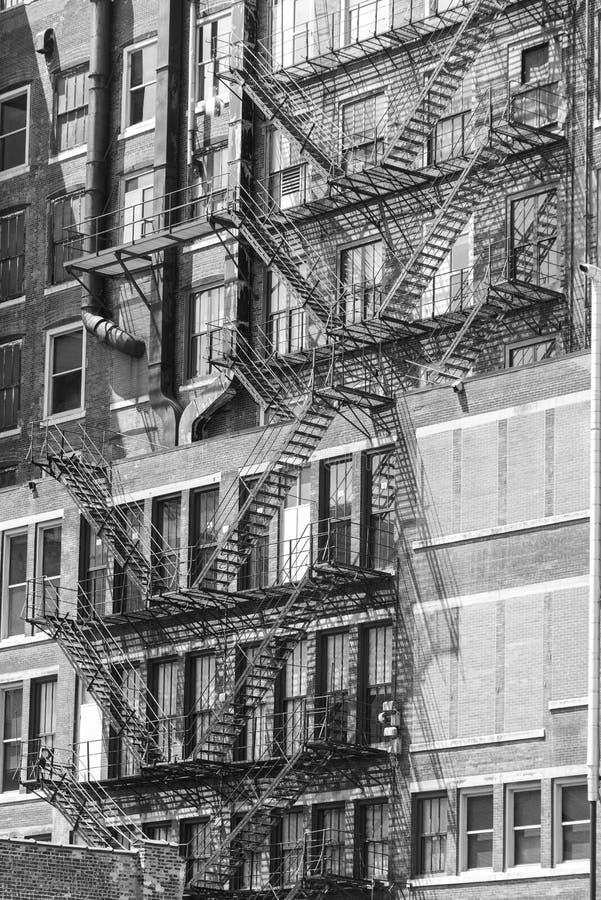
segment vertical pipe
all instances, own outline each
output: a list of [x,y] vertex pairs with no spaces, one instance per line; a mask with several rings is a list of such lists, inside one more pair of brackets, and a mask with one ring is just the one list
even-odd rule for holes
[[590,400],[590,518],[589,541],[589,603],[588,626],[588,708],[587,731],[587,793],[590,811],[590,867],[589,896],[592,900],[596,899],[596,827],[599,778],[599,643],[601,576],[601,319],[599,304],[601,270],[595,266],[585,265],[580,267],[591,281],[591,375]]

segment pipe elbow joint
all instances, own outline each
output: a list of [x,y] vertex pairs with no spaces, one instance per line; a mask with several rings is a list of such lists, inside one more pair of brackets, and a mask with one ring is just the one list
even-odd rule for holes
[[146,350],[145,342],[126,331],[119,326],[112,320],[88,308],[82,308],[82,321],[86,330],[99,341],[133,358],[141,358]]

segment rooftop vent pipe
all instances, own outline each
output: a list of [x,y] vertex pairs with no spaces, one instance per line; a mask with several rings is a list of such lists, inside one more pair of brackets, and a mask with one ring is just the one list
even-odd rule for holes
[[[104,163],[109,138],[108,99],[108,83],[110,71],[111,23],[111,10],[112,0],[92,0],[92,38],[88,79],[89,89],[88,112],[88,143],[86,169],[84,252],[94,252],[96,245],[99,218],[104,213],[105,181]],[[103,296],[102,277],[94,273],[87,273],[87,290],[83,292],[81,315],[85,329],[100,341],[134,358],[141,357],[145,351],[145,343],[123,329],[107,315],[103,305],[97,298]]]

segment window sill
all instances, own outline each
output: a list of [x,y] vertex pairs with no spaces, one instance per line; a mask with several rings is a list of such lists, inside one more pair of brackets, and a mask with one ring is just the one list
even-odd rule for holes
[[131,399],[123,399],[110,402],[109,407],[110,411],[117,411],[136,407],[141,404],[148,403],[149,401],[149,395],[147,394]]
[[29,173],[30,167],[27,163],[27,165],[16,166],[4,171],[0,172],[0,182],[8,180],[20,175]]
[[578,863],[560,864],[553,868],[543,868],[539,866],[522,866],[512,867],[502,872],[496,872],[489,869],[476,870],[463,872],[458,875],[450,875],[446,874],[426,876],[417,876],[409,880],[409,886],[416,889],[430,887],[435,888],[446,886],[505,881],[520,881],[546,879],[552,877],[563,877],[577,875],[585,875],[589,873],[589,861],[585,860]]
[[182,248],[182,253],[186,254],[201,250],[221,243],[220,238],[216,235],[210,234],[205,237],[195,241],[191,244],[187,245]]
[[55,425],[60,423],[82,419],[85,417],[85,409],[79,407],[78,409],[59,414],[44,417],[40,422],[40,425]]
[[26,300],[26,296],[22,294],[21,296],[13,298],[0,302],[0,310],[12,307],[23,304]]
[[409,747],[410,754],[467,747],[490,745],[501,743],[512,743],[535,740],[542,740],[546,737],[544,728],[525,731],[476,736],[472,737],[458,738],[415,744]]
[[155,118],[128,127],[117,136],[117,140],[123,140],[155,130]]
[[87,155],[87,144],[83,144],[75,147],[69,148],[56,154],[48,158],[48,164],[50,165],[58,163],[82,156]]
[[70,279],[70,280],[56,284],[51,285],[47,286],[44,290],[44,296],[52,295],[67,290],[77,287],[80,283],[75,279]]
[[48,802],[41,799],[41,798],[34,794],[17,791],[8,791],[0,793],[0,804],[12,804],[18,802],[33,802],[37,801],[41,803],[45,803]]
[[51,639],[46,633],[39,633],[32,635],[14,635],[0,639],[0,652],[5,649],[11,649],[17,647],[22,647],[43,642],[50,641]]
[[21,427],[16,427],[4,430],[0,430],[0,439],[9,437],[20,436],[22,431]]

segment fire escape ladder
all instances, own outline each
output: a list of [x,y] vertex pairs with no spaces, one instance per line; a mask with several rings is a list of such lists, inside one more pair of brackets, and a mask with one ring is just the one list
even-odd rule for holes
[[[389,127],[385,142],[387,148],[381,156],[380,165],[390,164],[403,168],[411,168],[437,122],[444,113],[468,70],[491,36],[496,22],[508,4],[506,0],[475,0],[470,4],[468,13],[446,45],[443,53],[426,80],[418,96],[402,114],[402,122],[397,128]],[[403,100],[405,89],[404,85],[390,102],[390,108],[394,109]]]
[[55,427],[44,429],[44,460],[37,463],[65,487],[85,518],[120,564],[125,567],[145,597],[150,594],[151,579],[150,548],[143,545],[139,538],[132,538],[131,524],[122,510],[112,502],[113,487],[110,464],[103,456],[101,451],[82,427],[75,434]]
[[127,848],[132,844],[138,844],[145,840],[143,832],[125,813],[105,789],[97,782],[78,779],[78,760],[69,752],[69,759],[62,759],[64,752],[44,747],[33,767],[26,785],[32,792],[58,809],[71,825],[74,831],[92,846],[119,849]]
[[[239,814],[238,821],[204,862],[198,874],[192,881],[192,885],[197,888],[218,890],[239,873],[245,860],[255,852],[268,844],[271,832],[273,815],[292,806],[298,797],[307,790],[314,779],[314,771],[301,765],[305,752],[305,747],[302,743],[295,752],[283,762],[278,758],[263,768],[259,795],[247,810]],[[238,802],[244,802],[247,797],[246,785],[240,782]],[[236,805],[236,799],[234,795],[232,807]]]
[[85,619],[85,624],[74,615],[60,611],[61,604],[56,592],[52,603],[43,593],[45,585],[33,587],[30,583],[29,588],[38,594],[28,598],[29,620],[57,641],[104,715],[114,730],[115,737],[120,737],[140,763],[161,761],[163,755],[156,741],[137,710],[130,703],[123,685],[126,681],[133,696],[144,698],[145,687],[139,671],[131,662],[101,617],[93,615]]
[[336,301],[340,295],[340,282],[335,271],[328,266],[306,239],[294,222],[274,201],[265,190],[256,185],[259,195],[257,199],[247,191],[240,188],[241,211],[240,232],[266,266],[273,266],[292,290],[297,294],[313,319],[320,328],[328,327],[335,313]]
[[[298,412],[281,445],[277,446],[264,471],[255,479],[238,479],[220,503],[221,512],[235,516],[233,523],[221,531],[222,535],[214,547],[193,586],[202,585],[205,579],[212,585],[226,591],[260,539],[268,534],[272,518],[279,511],[286,496],[328,429],[335,415],[334,410],[309,395]],[[232,512],[232,507],[238,505],[237,511]]]
[[246,46],[244,50],[247,60],[244,70],[233,69],[230,75],[242,85],[249,96],[268,121],[273,121],[298,143],[301,150],[326,178],[343,174],[336,160],[339,154],[338,139],[335,127],[321,112],[310,95],[296,82],[293,90],[285,76],[274,73],[264,55]]

